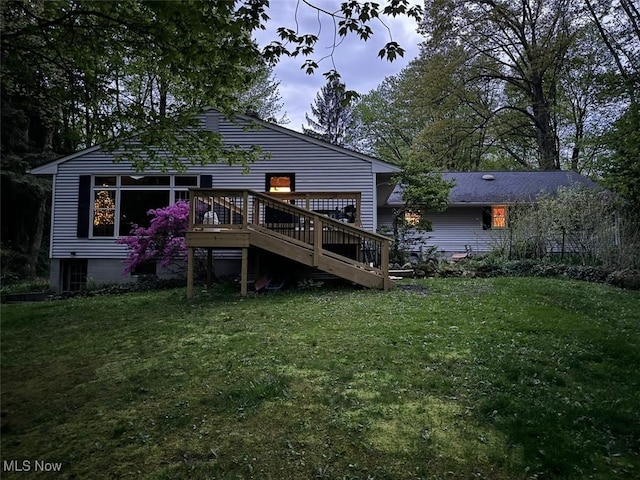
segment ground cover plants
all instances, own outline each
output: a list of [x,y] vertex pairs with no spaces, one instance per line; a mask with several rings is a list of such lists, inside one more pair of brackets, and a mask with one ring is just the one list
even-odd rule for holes
[[[406,281],[390,292],[330,288],[284,292],[241,299],[235,290],[222,287],[188,302],[182,289],[2,306],[2,478],[43,478],[34,469],[37,461],[61,466],[61,478],[372,479],[428,479],[639,478],[640,466],[640,293],[601,284],[546,278],[449,278]],[[27,460],[31,471],[15,472]]]

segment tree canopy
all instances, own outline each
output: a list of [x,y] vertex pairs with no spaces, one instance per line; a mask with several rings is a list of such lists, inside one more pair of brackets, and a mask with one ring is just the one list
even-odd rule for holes
[[[40,2],[2,2],[2,60],[3,148],[20,147],[11,143],[10,138],[23,139],[23,144],[43,155],[67,153],[115,138],[125,138],[133,132],[139,133],[142,143],[159,146],[174,154],[167,164],[153,165],[165,168],[178,166],[177,160],[183,150],[188,151],[193,162],[203,162],[222,149],[219,139],[206,134],[175,135],[193,123],[193,115],[207,105],[229,110],[238,104],[237,92],[250,87],[256,73],[254,66],[262,62],[261,53],[250,35],[266,17],[264,1],[238,6],[232,2],[149,2],[131,0],[124,2],[60,1]],[[147,162],[141,162],[139,168],[152,166]]]
[[[609,162],[621,162],[621,150],[607,133],[622,121],[615,123],[640,97],[640,17],[637,6],[629,0],[598,2],[587,0],[427,0],[421,30],[425,37],[419,55],[403,71],[363,97],[356,109],[357,140],[359,145],[386,160],[400,162],[410,156],[427,170],[534,169],[570,168],[598,179],[607,174]],[[627,155],[625,162],[637,161]]]
[[311,116],[305,113],[305,118],[310,128],[303,127],[303,132],[308,135],[318,138],[339,146],[346,146],[349,141],[349,134],[353,121],[352,112],[353,108],[350,104],[350,100],[346,95],[346,85],[335,78],[330,78],[317,94],[313,104],[311,106]]

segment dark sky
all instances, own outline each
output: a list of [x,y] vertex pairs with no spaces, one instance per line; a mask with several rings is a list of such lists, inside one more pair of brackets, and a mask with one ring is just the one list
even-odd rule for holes
[[[304,113],[310,113],[310,107],[317,93],[326,81],[322,73],[333,68],[339,71],[347,88],[363,95],[374,89],[387,77],[397,73],[418,55],[418,45],[423,39],[416,31],[417,26],[415,21],[405,18],[383,18],[386,26],[375,20],[370,25],[375,34],[366,42],[352,36],[342,40],[338,39],[339,44],[336,48],[332,58],[322,58],[330,54],[334,39],[334,25],[330,17],[322,13],[318,19],[318,12],[299,0],[272,0],[268,13],[271,19],[267,25],[267,30],[254,34],[261,47],[277,39],[276,29],[282,26],[301,33],[320,34],[314,55],[310,57],[320,64],[314,75],[307,75],[301,68],[305,58],[283,58],[273,71],[280,84],[280,94],[284,105],[283,110],[290,122],[285,127],[301,131],[302,125],[307,126]],[[406,50],[405,56],[392,62],[378,58],[379,51],[391,38],[396,41]],[[327,11],[337,11],[340,0],[313,0],[313,4]],[[423,3],[417,0],[410,3]],[[380,0],[381,6],[386,3]]]

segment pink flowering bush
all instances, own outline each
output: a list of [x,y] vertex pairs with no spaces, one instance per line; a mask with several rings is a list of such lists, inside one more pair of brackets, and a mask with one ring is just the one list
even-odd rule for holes
[[185,243],[185,234],[188,227],[189,202],[182,200],[163,208],[149,210],[147,214],[153,217],[148,228],[135,225],[131,232],[131,236],[120,238],[115,243],[127,245],[128,251],[128,257],[126,264],[125,273],[129,273],[138,266],[150,261],[156,261],[161,266],[171,269],[179,262],[183,264],[187,254],[187,249]]

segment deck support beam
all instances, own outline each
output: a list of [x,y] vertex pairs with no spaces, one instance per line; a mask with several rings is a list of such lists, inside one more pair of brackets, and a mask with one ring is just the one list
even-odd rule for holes
[[248,291],[248,250],[250,249],[246,248],[242,248],[242,254],[241,277],[241,296],[246,298]]
[[[346,279],[369,288],[390,289],[394,284],[388,276],[389,260],[389,240],[385,237],[358,227],[359,223],[356,217],[354,226],[322,213],[329,210],[312,211],[313,203],[322,199],[357,199],[355,207],[359,214],[359,194],[334,192],[300,193],[298,205],[262,193],[246,190],[222,189],[190,189],[190,202],[189,228],[185,236],[187,251],[187,298],[194,297],[195,248],[207,248],[206,282],[208,287],[212,287],[214,272],[214,249],[241,249],[241,296],[248,296],[249,282],[249,262],[257,273],[261,272],[260,255],[249,257],[251,247],[280,255],[297,262]],[[266,221],[266,213],[271,210],[281,213],[282,220],[275,223]],[[222,221],[208,222],[207,212],[215,213],[217,208],[217,215]],[[308,209],[299,208],[303,203]]]
[[211,289],[213,282],[213,248],[207,248],[207,257],[206,274],[206,278],[207,290]]
[[193,298],[194,290],[194,257],[193,248],[188,248],[188,257],[187,264],[188,262],[187,277],[187,298],[189,299]]

